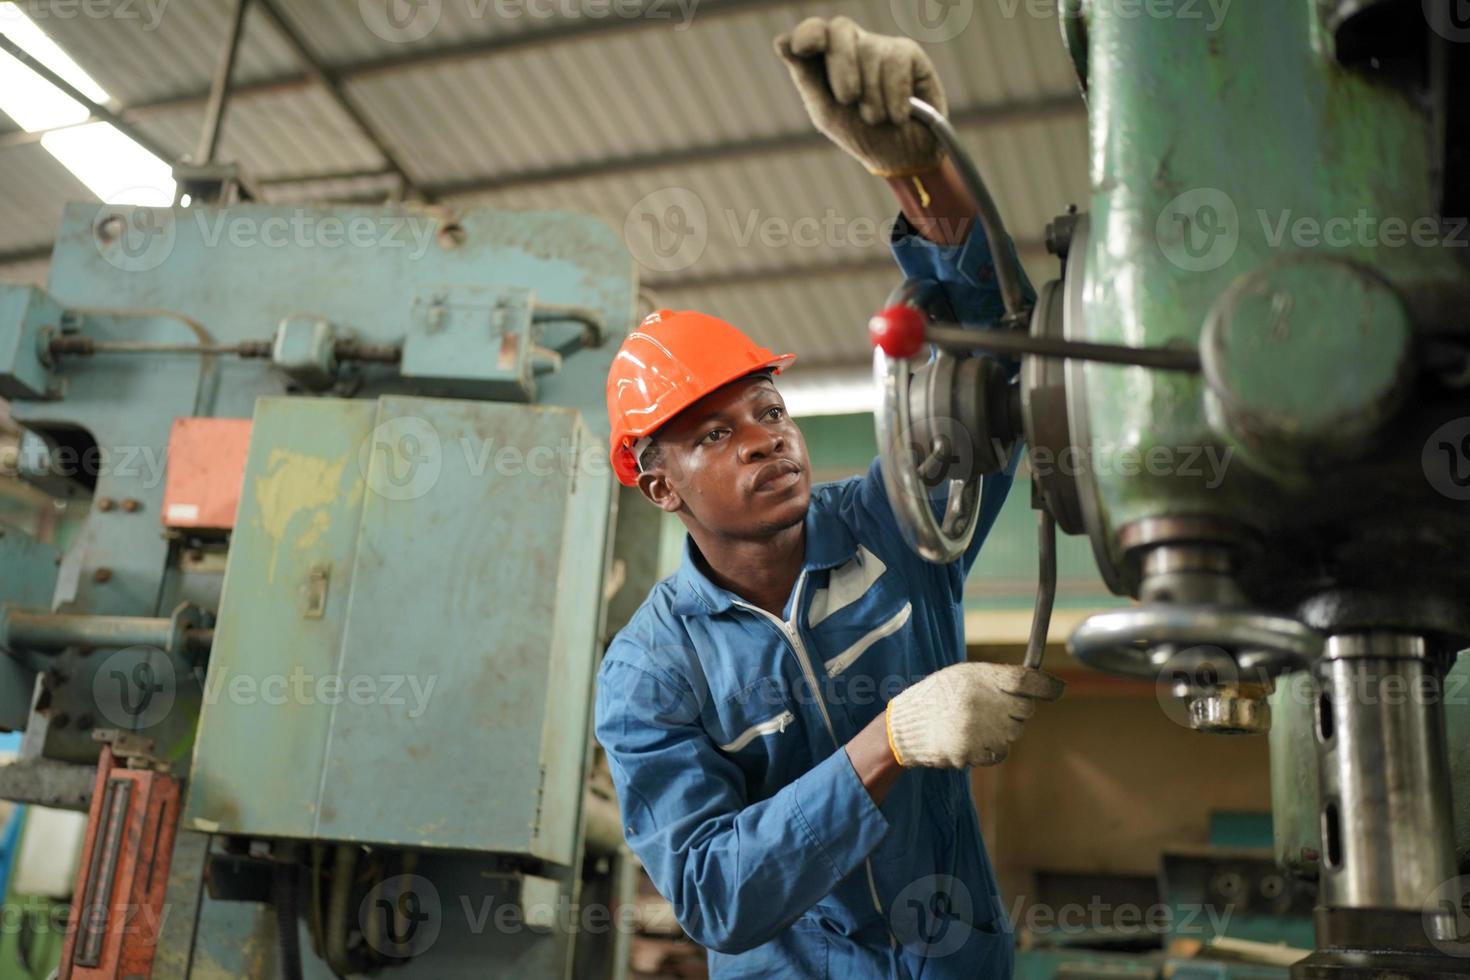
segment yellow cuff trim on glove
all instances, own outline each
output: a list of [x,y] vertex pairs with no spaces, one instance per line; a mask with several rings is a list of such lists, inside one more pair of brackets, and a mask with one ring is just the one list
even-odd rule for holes
[[901,766],[905,765],[899,752],[894,742],[891,721],[890,703],[889,707],[885,707],[885,728],[888,744],[895,759]]
[[916,178],[920,175],[933,172],[935,168],[932,164],[918,169],[911,169],[887,170],[868,167],[869,174],[885,179],[896,178]]

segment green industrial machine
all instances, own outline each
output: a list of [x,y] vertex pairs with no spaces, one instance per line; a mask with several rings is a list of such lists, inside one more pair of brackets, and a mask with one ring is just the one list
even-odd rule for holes
[[[1290,873],[1317,882],[1316,953],[1293,968],[1294,978],[1470,976],[1465,864],[1470,828],[1470,717],[1455,657],[1470,641],[1470,343],[1470,30],[1450,0],[1247,0],[1210,18],[1184,4],[1073,0],[1061,4],[1062,33],[1089,105],[1092,197],[1086,212],[1063,215],[1047,231],[1063,273],[1027,304],[1010,250],[996,248],[1005,332],[957,330],[922,283],[907,283],[875,325],[879,441],[890,498],[915,549],[933,561],[953,560],[972,535],[981,484],[1025,437],[1041,519],[1043,586],[1027,664],[1038,666],[1054,587],[1054,528],[1088,537],[1105,582],[1138,604],[1090,616],[1068,640],[1073,655],[1101,670],[1155,681],[1186,701],[1191,724],[1205,732],[1272,734],[1278,859]],[[920,102],[913,108],[949,146],[978,203],[992,244],[1005,232],[982,180],[945,121]],[[1016,383],[975,350],[1023,357]]]
[[597,779],[589,716],[599,646],[629,605],[608,574],[641,596],[651,584],[652,562],[614,556],[617,494],[606,458],[602,379],[634,312],[634,265],[614,232],[575,214],[297,208],[231,202],[159,209],[71,205],[64,216],[47,289],[0,287],[0,385],[24,431],[16,455],[21,476],[87,515],[63,549],[10,530],[0,536],[1,725],[25,732],[21,761],[0,769],[0,797],[92,813],[62,977],[196,978],[345,976],[615,978],[626,974],[635,865],[624,847],[610,790]]

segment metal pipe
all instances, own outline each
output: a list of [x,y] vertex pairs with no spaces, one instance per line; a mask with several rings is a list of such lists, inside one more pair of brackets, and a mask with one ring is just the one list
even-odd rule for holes
[[171,642],[173,623],[168,617],[136,617],[38,612],[6,610],[3,621],[5,647],[10,648],[33,648],[58,650],[73,646],[111,647],[150,646],[165,650]]
[[624,841],[619,812],[615,803],[589,791],[584,796],[584,814],[585,838],[588,849],[595,854],[604,855],[616,854],[623,845]]
[[355,972],[348,949],[349,910],[353,878],[357,857],[357,847],[351,844],[339,844],[336,848],[332,872],[325,929],[326,933],[326,957],[329,967],[343,977]]
[[1330,637],[1315,673],[1319,688],[1315,740],[1319,752],[1323,841],[1321,861],[1321,904],[1324,908],[1421,911],[1428,896],[1456,874],[1441,674],[1427,656],[1423,637],[1392,633],[1365,633]]
[[[564,321],[578,322],[585,326],[584,334],[576,341],[577,349],[602,346],[606,336],[606,330],[601,315],[595,311],[586,307],[556,304],[535,304],[532,313],[532,323]],[[565,355],[571,351],[560,351]]]
[[214,161],[221,135],[224,118],[231,93],[231,80],[243,32],[244,21],[250,0],[235,0],[229,32],[212,83],[205,115],[205,119],[195,162],[203,165]]
[[[29,649],[55,652],[72,646],[113,648],[149,646],[168,651],[175,641],[175,625],[173,619],[161,617],[137,617],[41,612],[10,608],[0,613],[0,642],[8,649]],[[182,630],[183,644],[186,652],[207,651],[212,644],[214,631],[210,628],[193,627]]]

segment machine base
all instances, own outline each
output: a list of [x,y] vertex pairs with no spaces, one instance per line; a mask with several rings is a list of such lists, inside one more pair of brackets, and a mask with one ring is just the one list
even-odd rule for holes
[[1290,980],[1417,980],[1421,978],[1438,978],[1442,980],[1470,980],[1470,959],[1414,952],[1375,950],[1321,950],[1291,967]]

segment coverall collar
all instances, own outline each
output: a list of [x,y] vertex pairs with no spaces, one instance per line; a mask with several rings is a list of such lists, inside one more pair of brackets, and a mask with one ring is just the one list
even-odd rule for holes
[[[805,517],[805,543],[804,570],[831,569],[852,559],[857,553],[857,541],[844,523],[834,515],[826,513],[814,500]],[[735,602],[737,597],[715,584],[701,571],[695,557],[697,547],[686,533],[681,564],[674,576],[679,587],[672,611],[681,615],[711,615],[726,612]]]

